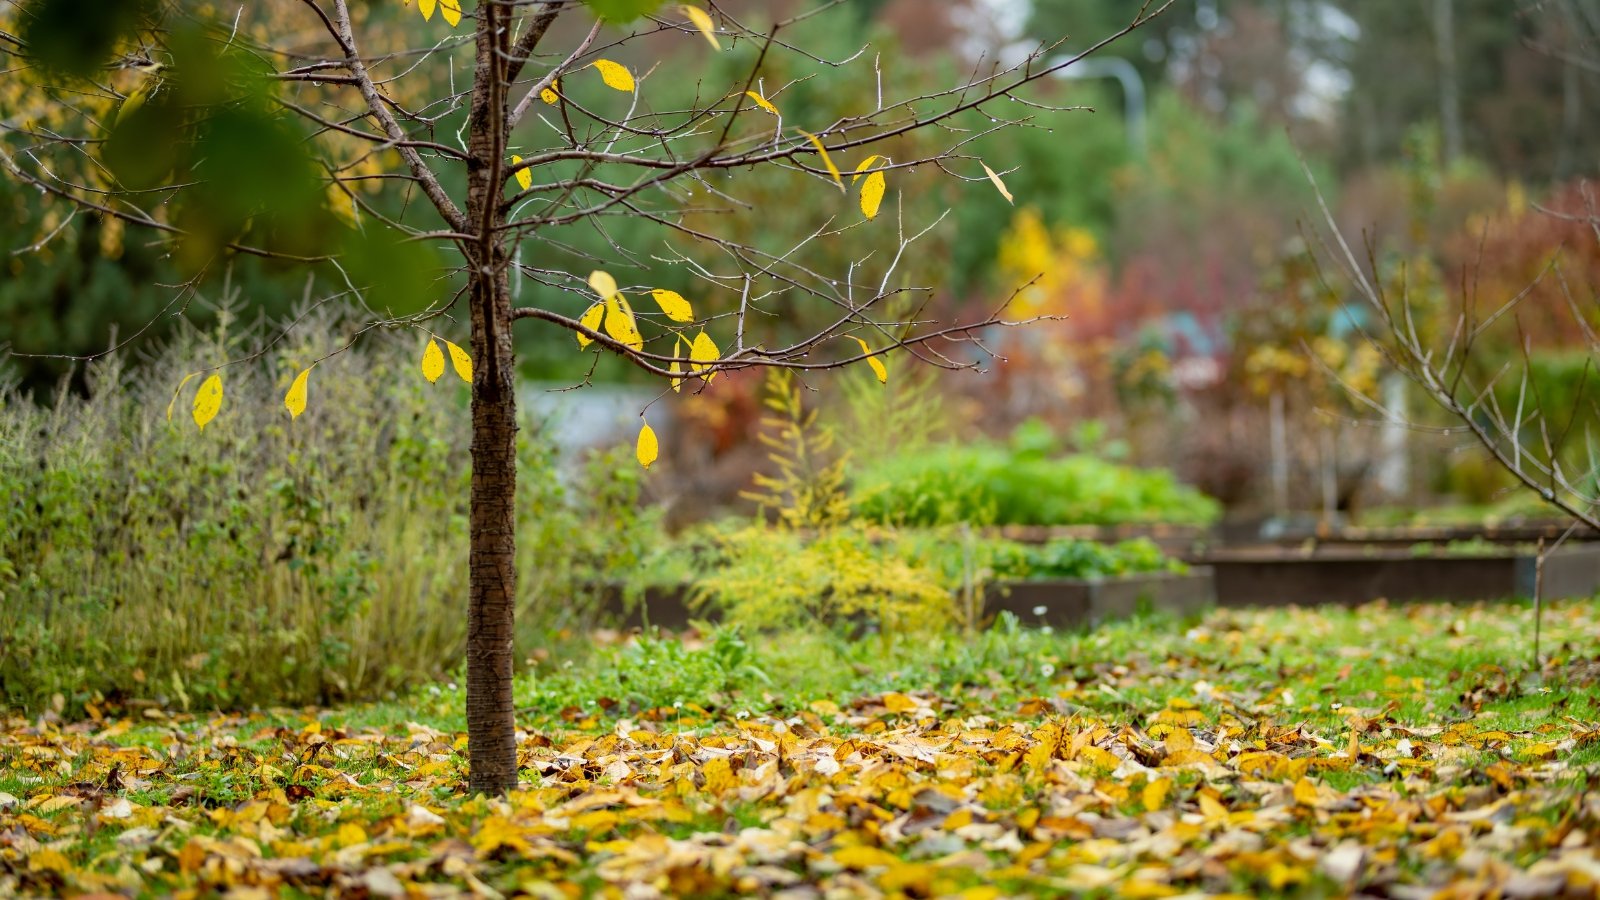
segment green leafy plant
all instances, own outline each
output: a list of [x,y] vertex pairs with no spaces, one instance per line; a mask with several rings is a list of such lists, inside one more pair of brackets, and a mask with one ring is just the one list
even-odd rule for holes
[[949,444],[883,459],[862,468],[853,483],[858,515],[871,521],[911,525],[937,525],[953,523],[1043,525],[1151,523],[1208,524],[1220,515],[1220,505],[1196,490],[1178,482],[1169,470],[1128,467],[1086,454],[1055,455],[1056,442],[1034,425],[1023,425],[1011,444],[979,443],[964,445]]

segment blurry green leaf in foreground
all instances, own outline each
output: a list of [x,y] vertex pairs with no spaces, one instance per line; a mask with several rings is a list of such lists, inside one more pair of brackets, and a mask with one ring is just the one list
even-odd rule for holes
[[588,0],[588,5],[596,16],[618,24],[626,23],[656,10],[662,5],[662,0]]
[[109,62],[119,43],[141,25],[149,23],[155,8],[152,0],[31,0],[24,4],[21,14],[22,34],[28,57],[47,70],[75,77],[89,77]]

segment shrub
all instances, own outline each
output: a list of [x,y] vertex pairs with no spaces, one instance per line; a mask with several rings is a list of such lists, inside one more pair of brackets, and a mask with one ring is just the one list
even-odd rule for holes
[[715,605],[733,623],[760,629],[807,628],[856,622],[872,623],[886,633],[938,630],[957,620],[954,597],[942,573],[920,560],[907,558],[893,541],[885,541],[861,524],[841,525],[811,535],[758,523],[722,537],[718,553],[696,584],[695,602]]
[[[74,705],[100,697],[136,697],[201,707],[307,703],[380,695],[455,667],[465,638],[468,458],[464,384],[428,384],[417,374],[415,340],[377,332],[316,366],[309,384],[315,403],[291,424],[280,399],[296,371],[342,344],[341,323],[327,319],[295,330],[307,343],[273,345],[255,365],[228,368],[224,412],[197,434],[183,397],[167,422],[169,393],[186,371],[250,354],[258,334],[235,334],[226,314],[216,334],[185,336],[137,370],[115,356],[90,368],[88,397],[62,394],[50,409],[11,394],[0,395],[0,611],[0,703],[34,709],[56,695]],[[629,565],[644,542],[637,534],[635,469],[601,460],[590,467],[580,506],[555,474],[553,448],[524,426],[520,480],[519,641],[560,625],[583,609],[577,589],[599,569]]]
[[1133,468],[1081,453],[1057,456],[1041,445],[1035,429],[1020,429],[1010,446],[990,443],[938,446],[928,450],[891,457],[862,468],[854,484],[857,515],[874,522],[929,526],[954,523],[1040,525],[1152,523],[1207,524],[1219,517],[1219,504],[1195,489],[1179,483],[1169,470]]

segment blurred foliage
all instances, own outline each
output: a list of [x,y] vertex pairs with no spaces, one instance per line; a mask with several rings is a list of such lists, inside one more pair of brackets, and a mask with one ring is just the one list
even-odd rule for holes
[[718,549],[716,564],[695,583],[695,600],[721,611],[729,621],[759,629],[808,629],[869,625],[888,635],[911,634],[941,630],[957,621],[953,594],[936,571],[903,558],[893,545],[878,540],[872,530],[858,523],[849,523],[809,534],[755,524],[724,537]]
[[1043,525],[1147,523],[1208,524],[1221,513],[1216,502],[1181,484],[1167,470],[1131,468],[1083,453],[1060,454],[1060,442],[1039,422],[1022,425],[1007,444],[988,442],[939,446],[925,451],[889,457],[863,466],[854,480],[857,513],[866,520],[901,525],[937,525],[957,523]]
[[741,494],[758,505],[762,519],[771,511],[781,525],[794,529],[826,529],[846,522],[851,516],[849,498],[844,488],[846,457],[834,452],[834,432],[830,427],[817,423],[818,411],[805,407],[798,382],[790,370],[773,368],[768,376],[768,395],[763,402],[769,412],[763,419],[759,441],[769,449],[768,459],[776,468],[776,474],[755,473],[755,490]]
[[[415,373],[416,343],[410,336],[368,335],[356,348],[318,363],[309,384],[316,403],[291,424],[280,401],[292,375],[339,344],[349,323],[314,315],[286,341],[266,346],[272,329],[241,329],[226,309],[213,333],[182,332],[169,347],[136,372],[117,354],[92,367],[87,398],[63,394],[50,409],[10,391],[0,397],[0,652],[0,703],[33,708],[57,692],[74,704],[97,698],[156,698],[195,707],[309,703],[375,696],[445,674],[458,663],[465,638],[466,556],[458,550],[469,513],[467,432],[455,426],[464,409],[466,386],[426,383]],[[587,604],[584,586],[634,564],[657,531],[656,516],[636,512],[640,475],[624,450],[595,457],[576,484],[556,473],[554,447],[525,425],[519,451],[519,639],[534,647],[552,630],[580,622]],[[192,388],[174,399],[172,391],[186,371],[263,352],[259,362],[228,367],[223,412],[198,440],[187,411]]]
[[[22,26],[25,44],[0,44],[0,117],[13,126],[0,133],[0,148],[29,168],[42,167],[114,211],[139,218],[145,209],[165,231],[146,228],[103,211],[74,210],[70,203],[10,177],[0,181],[0,211],[18,224],[0,235],[10,275],[0,283],[0,346],[18,353],[8,361],[26,389],[37,392],[63,375],[69,362],[30,354],[86,355],[107,349],[115,336],[160,339],[184,321],[204,329],[213,324],[194,297],[229,283],[249,286],[242,293],[252,314],[279,318],[298,299],[345,291],[352,281],[389,314],[409,313],[449,294],[438,255],[424,244],[398,244],[380,223],[355,211],[356,196],[408,221],[418,218],[401,196],[377,197],[384,182],[370,178],[393,163],[392,153],[374,153],[359,140],[323,130],[314,142],[308,121],[282,114],[279,101],[320,102],[306,95],[337,87],[274,81],[264,61],[219,36],[235,29],[254,34],[286,27],[284,6],[259,5],[219,23],[206,18],[202,9],[132,0],[87,4],[72,0],[32,0],[24,9],[0,8],[0,30]],[[396,13],[375,6],[357,8],[362,26]],[[342,273],[316,259],[341,256],[348,265]],[[72,66],[50,65],[58,49],[72,56]],[[350,181],[337,183],[324,167],[332,164]],[[280,261],[257,258],[260,252],[288,255]],[[67,139],[52,151],[50,135]]]

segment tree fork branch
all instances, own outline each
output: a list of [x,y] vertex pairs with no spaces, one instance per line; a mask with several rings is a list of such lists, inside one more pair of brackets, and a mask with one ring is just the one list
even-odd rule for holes
[[388,135],[424,191],[439,213],[454,230],[466,233],[470,228],[468,220],[444,190],[437,177],[414,148],[406,146],[407,136],[386,105],[357,50],[349,13],[347,0],[335,0],[336,36],[352,74],[358,82],[359,89],[371,113]]

